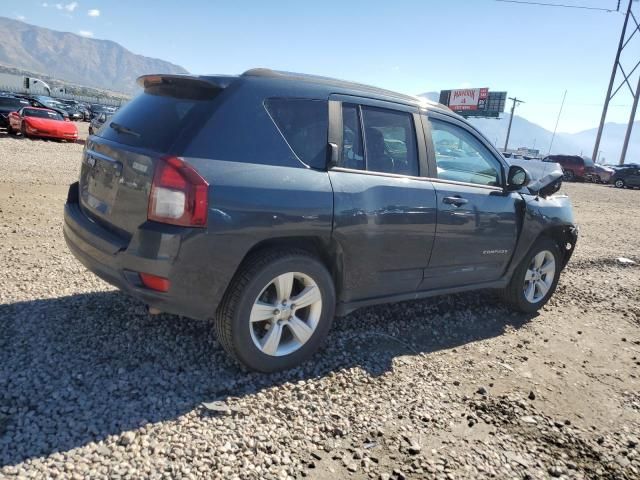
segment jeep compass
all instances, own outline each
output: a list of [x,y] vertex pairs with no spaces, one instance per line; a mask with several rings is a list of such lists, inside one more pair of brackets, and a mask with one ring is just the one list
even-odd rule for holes
[[510,165],[480,132],[444,106],[390,91],[334,79],[255,68],[237,76],[146,75],[137,80],[144,91],[117,112],[85,143],[79,181],[70,186],[65,212],[64,235],[71,251],[89,270],[147,304],[149,309],[212,321],[220,342],[228,353],[250,369],[268,372],[289,368],[309,358],[320,346],[335,319],[360,307],[478,289],[496,290],[517,311],[535,312],[549,300],[578,239],[569,198],[556,194],[562,172],[535,180],[522,166]]

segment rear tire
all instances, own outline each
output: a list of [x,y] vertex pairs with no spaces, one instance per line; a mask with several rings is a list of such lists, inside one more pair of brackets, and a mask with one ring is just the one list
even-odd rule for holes
[[536,312],[546,304],[555,291],[559,278],[561,263],[560,249],[557,243],[548,237],[540,237],[534,244],[514,273],[509,284],[502,292],[502,296],[506,303],[515,310],[526,313]]
[[567,181],[574,181],[575,179],[575,175],[573,171],[571,170],[565,170],[564,173],[564,180]]
[[336,297],[332,277],[322,263],[310,254],[302,250],[286,251],[273,250],[252,255],[243,263],[230,285],[215,315],[214,324],[218,340],[229,355],[249,369],[264,372],[272,372],[291,368],[305,361],[316,352],[328,334],[334,317]]
[[15,131],[13,129],[10,124],[8,125],[7,126],[7,134],[10,135],[15,135]]

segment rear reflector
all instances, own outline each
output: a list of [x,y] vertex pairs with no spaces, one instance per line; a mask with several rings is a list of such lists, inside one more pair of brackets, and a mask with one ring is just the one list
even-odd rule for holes
[[139,275],[142,282],[144,286],[150,289],[155,290],[161,292],[167,292],[170,286],[170,282],[168,279],[154,275],[140,272]]
[[157,222],[190,227],[202,227],[206,225],[208,205],[208,184],[193,167],[189,165],[182,159],[178,157],[167,157],[158,160],[150,194],[148,210],[148,219]]

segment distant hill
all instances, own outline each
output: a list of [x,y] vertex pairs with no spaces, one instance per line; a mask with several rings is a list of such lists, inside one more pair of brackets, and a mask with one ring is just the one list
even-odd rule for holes
[[60,32],[28,24],[0,16],[0,63],[27,71],[43,73],[50,77],[92,87],[127,93],[132,93],[136,90],[135,79],[142,74],[155,73],[188,73],[183,67],[161,60],[134,54],[113,41],[86,38],[72,33]]

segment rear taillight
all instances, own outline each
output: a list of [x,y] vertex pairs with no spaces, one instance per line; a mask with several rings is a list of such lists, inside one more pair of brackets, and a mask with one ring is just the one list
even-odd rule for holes
[[190,227],[202,227],[206,225],[208,204],[208,184],[195,169],[178,157],[166,157],[158,160],[154,175],[150,196],[148,210],[148,219],[152,221]]

